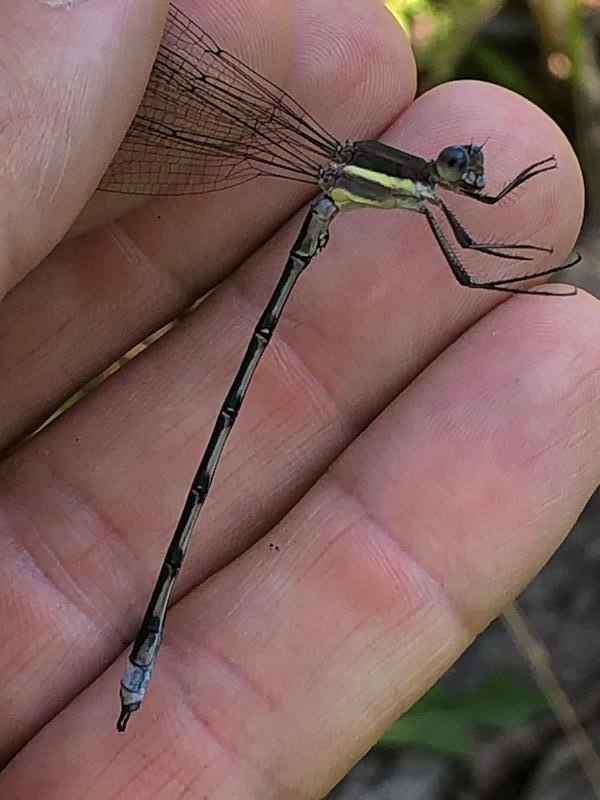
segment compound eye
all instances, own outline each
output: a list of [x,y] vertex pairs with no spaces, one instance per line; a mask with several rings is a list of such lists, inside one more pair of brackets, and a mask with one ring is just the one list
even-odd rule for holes
[[468,156],[466,151],[463,147],[457,146],[450,146],[441,151],[436,161],[437,170],[440,176],[445,182],[452,183],[458,182],[462,177],[466,170],[468,165]]

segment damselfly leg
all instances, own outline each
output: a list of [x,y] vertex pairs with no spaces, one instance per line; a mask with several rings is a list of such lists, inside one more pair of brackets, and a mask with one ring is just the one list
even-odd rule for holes
[[530,179],[545,172],[551,171],[557,168],[557,162],[555,156],[551,156],[532,164],[523,170],[496,195],[476,194],[469,195],[479,202],[492,205],[500,201],[515,189]]
[[[501,278],[484,281],[478,281],[471,276],[458,256],[429,208],[425,206],[423,210],[437,243],[447,263],[458,282],[468,288],[473,288],[493,290],[515,294],[539,295],[544,296],[571,296],[576,294],[576,289],[572,288],[552,290],[519,288],[506,285],[548,276],[573,266],[582,259],[578,254],[570,262],[541,271],[522,274],[508,278]],[[458,225],[459,233],[452,224],[453,231],[459,244],[467,249],[475,249],[498,258],[512,258],[507,254],[494,252],[489,245],[467,244],[462,243],[463,234],[468,236],[454,217],[454,222]],[[547,252],[553,251],[531,245],[517,245],[495,245],[495,247],[538,249]],[[525,256],[519,260],[532,260]]]
[[459,245],[464,249],[474,250],[491,255],[498,258],[502,258],[510,260],[528,261],[533,260],[533,256],[521,255],[514,253],[504,253],[500,250],[527,250],[542,253],[552,254],[553,248],[521,243],[485,243],[475,241],[458,220],[454,214],[440,198],[439,205],[449,223],[455,237]]

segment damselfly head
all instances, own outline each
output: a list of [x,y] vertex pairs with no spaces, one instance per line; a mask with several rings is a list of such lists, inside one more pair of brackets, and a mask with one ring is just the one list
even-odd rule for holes
[[446,188],[456,191],[467,193],[477,193],[485,187],[484,164],[484,158],[481,146],[472,144],[460,146],[455,145],[444,148],[440,153],[434,163],[439,183]]

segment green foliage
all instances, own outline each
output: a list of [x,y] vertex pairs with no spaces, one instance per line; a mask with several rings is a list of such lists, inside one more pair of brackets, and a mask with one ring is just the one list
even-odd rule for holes
[[386,0],[386,5],[404,28],[411,40],[425,87],[433,86],[452,78],[456,72],[458,65],[477,36],[483,25],[503,7],[505,0],[447,0],[441,3],[430,0]]
[[418,66],[421,92],[441,83],[456,78],[470,77],[497,83],[523,95],[542,107],[568,131],[572,133],[573,119],[572,96],[581,58],[583,9],[581,0],[383,0],[404,28],[412,44]]
[[433,749],[451,757],[466,759],[472,755],[476,741],[477,733],[483,730],[504,730],[519,727],[548,708],[542,693],[522,686],[509,675],[496,675],[487,679],[475,690],[455,692],[446,690],[441,684],[437,684],[392,726],[378,743],[378,747],[393,748],[404,746],[419,746]]

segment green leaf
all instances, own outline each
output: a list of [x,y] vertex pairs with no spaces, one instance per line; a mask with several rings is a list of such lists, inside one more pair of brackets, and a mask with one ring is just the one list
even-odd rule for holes
[[468,758],[473,754],[477,733],[483,729],[511,729],[523,725],[548,708],[545,699],[539,691],[523,687],[511,676],[500,674],[489,678],[474,690],[456,692],[447,690],[441,684],[437,684],[391,727],[377,745],[381,747],[390,748],[411,745],[432,748],[447,755],[460,758]]

